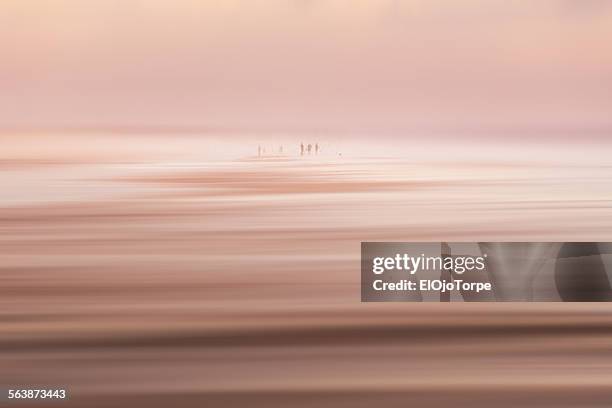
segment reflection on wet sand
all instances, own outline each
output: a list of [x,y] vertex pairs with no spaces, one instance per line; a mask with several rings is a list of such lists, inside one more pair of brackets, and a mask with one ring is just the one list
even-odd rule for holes
[[611,168],[594,166],[532,165],[525,163],[411,163],[400,160],[372,159],[320,160],[254,159],[186,165],[73,163],[7,167],[1,177],[14,185],[0,212],[0,323],[0,384],[66,385],[71,389],[74,406],[241,406],[264,407],[309,406],[437,406],[562,407],[607,406],[612,396],[612,318],[605,304],[359,304],[359,250],[361,241],[493,241],[522,240],[553,241],[609,240],[612,223]]

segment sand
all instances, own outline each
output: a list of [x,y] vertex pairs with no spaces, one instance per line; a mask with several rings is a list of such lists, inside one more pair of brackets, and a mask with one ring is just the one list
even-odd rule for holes
[[289,156],[260,158],[240,154],[233,159],[168,161],[85,156],[82,160],[32,160],[4,158],[0,173],[3,189],[0,216],[0,384],[19,386],[66,386],[76,407],[150,406],[349,407],[383,406],[566,407],[607,407],[612,397],[612,317],[606,304],[419,304],[413,303],[361,304],[359,297],[359,253],[361,241],[534,241],[609,240],[612,236],[612,168],[599,163],[554,161],[470,160],[413,160],[403,157]]

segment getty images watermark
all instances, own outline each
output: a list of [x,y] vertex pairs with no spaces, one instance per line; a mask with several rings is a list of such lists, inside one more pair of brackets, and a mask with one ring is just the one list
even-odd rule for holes
[[532,242],[416,243],[394,242],[363,242],[361,250],[361,298],[364,302],[416,301],[611,301],[612,245],[608,243],[562,243]]

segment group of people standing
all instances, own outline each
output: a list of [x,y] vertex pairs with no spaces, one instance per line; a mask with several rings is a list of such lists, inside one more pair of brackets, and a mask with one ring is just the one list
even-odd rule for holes
[[[320,152],[320,148],[317,142],[313,145],[312,143],[307,144],[301,143],[300,146],[300,155],[303,156],[306,154],[310,155],[314,153],[316,156]],[[258,157],[261,157],[262,155],[266,155],[266,148],[259,145],[258,148]],[[281,145],[278,150],[278,153],[282,155],[284,150],[283,145]]]
[[[306,151],[308,155],[312,154],[313,150],[313,146],[310,142],[306,147],[303,142],[300,145],[300,155],[303,156]],[[318,154],[320,149],[318,143],[314,143],[314,154]]]

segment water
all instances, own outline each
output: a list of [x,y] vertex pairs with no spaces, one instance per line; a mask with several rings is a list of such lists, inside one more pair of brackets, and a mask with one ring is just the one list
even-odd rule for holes
[[0,173],[3,194],[0,215],[0,384],[66,385],[78,406],[144,405],[219,406],[369,406],[373,400],[392,406],[469,402],[474,406],[605,406],[612,395],[612,361],[609,357],[612,319],[606,304],[360,304],[359,299],[359,253],[361,241],[608,241],[612,236],[612,166],[561,154],[554,160],[520,160],[521,149],[496,157],[443,158],[352,154],[258,159],[237,154],[235,158],[200,159],[195,155],[138,154],[137,148],[118,161],[107,155],[74,154],[80,160],[24,160],[24,155],[5,163]]

